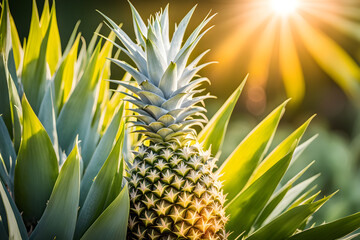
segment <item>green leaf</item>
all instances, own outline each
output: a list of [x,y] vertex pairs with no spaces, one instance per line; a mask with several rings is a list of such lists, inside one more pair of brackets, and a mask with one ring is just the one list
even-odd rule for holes
[[[258,230],[251,235],[245,240],[264,240],[262,239],[273,240],[286,239],[292,235],[307,219],[323,205],[332,195],[324,198],[316,202],[303,205],[299,206],[288,211],[284,213],[278,217],[268,224]],[[305,240],[307,238],[301,238]],[[313,237],[309,239],[314,239]]]
[[11,172],[15,165],[16,155],[12,142],[4,122],[2,118],[2,116],[0,116],[0,154],[2,155],[5,165],[7,172]]
[[0,178],[3,183],[9,188],[12,193],[13,193],[13,187],[11,181],[11,179],[9,175],[7,170],[6,169],[5,163],[1,154],[0,152]]
[[[273,195],[269,201],[266,206],[262,211],[258,218],[257,217],[255,228],[258,228],[263,225],[263,223],[278,205],[284,198],[285,196],[292,187],[292,186],[309,168],[314,162],[314,161],[311,163],[297,174],[291,179],[274,194]],[[292,162],[295,156],[296,152],[296,151],[300,146],[295,149],[292,159]]]
[[68,100],[69,96],[75,85],[74,82],[74,75],[77,57],[78,47],[80,39],[80,33],[76,39],[73,45],[69,50],[65,58],[62,62],[55,75],[54,80],[54,87],[55,91],[54,95],[56,110],[56,114],[61,109],[64,103]]
[[60,147],[67,153],[70,151],[73,145],[76,135],[79,135],[79,139],[81,140],[85,138],[88,127],[89,128],[94,113],[93,110],[96,99],[96,91],[97,81],[99,77],[99,70],[96,66],[100,48],[100,44],[99,44],[92,56],[90,61],[85,70],[85,71],[68,100],[64,105],[57,120],[57,128]]
[[294,141],[296,141],[298,145],[304,133],[314,116],[313,116],[309,119],[301,126],[288,137],[283,141],[262,161],[257,170],[251,177],[248,183],[246,184],[250,184],[253,182],[258,178],[265,172],[275,164],[280,159],[286,154],[289,152],[293,145]]
[[[232,231],[236,236],[243,232],[248,233],[251,227],[254,223],[257,217],[268,201],[285,173],[291,160],[293,152],[295,148],[295,140],[292,149],[274,165],[260,176],[257,180],[246,187],[231,201],[228,204],[225,209],[227,214],[231,216],[230,220],[226,226],[227,231]],[[246,218],[246,222],[242,220]]]
[[227,199],[232,200],[241,190],[245,185],[251,175],[265,154],[270,144],[284,110],[285,106],[287,102],[285,102],[277,108],[264,119],[238,146],[222,165],[218,171],[220,174],[220,181],[224,181],[223,191],[228,194]]
[[[41,37],[41,30],[39,26],[38,18],[37,13],[35,1],[33,3],[33,13],[31,26],[29,35],[29,39],[27,45],[24,58],[24,63],[21,81],[22,81],[25,92],[28,98],[30,103],[33,107],[35,112],[38,113],[45,92],[47,76],[47,68],[46,57],[47,49],[50,44],[48,44],[49,40],[50,30],[52,28],[48,27],[44,38]],[[53,19],[50,19],[50,26],[51,26]],[[37,48],[40,41],[41,44],[38,50]],[[40,34],[40,36],[35,36],[35,34]],[[31,32],[33,28],[35,32]]]
[[55,2],[53,2],[51,12],[50,14],[49,39],[50,44],[47,46],[46,59],[46,60],[49,65],[51,75],[54,74],[59,61],[61,58],[61,43],[59,33],[56,16]]
[[119,131],[123,131],[123,122],[120,124],[124,109],[123,105],[120,110],[114,116],[112,121],[104,135],[100,141],[86,169],[85,170],[84,175],[81,182],[80,205],[81,207],[84,202],[94,179],[108,157],[114,144],[116,141]]
[[[121,190],[122,185],[123,181],[124,169],[125,162],[123,157],[120,161],[120,165],[116,172],[111,185],[110,191],[107,197],[106,203],[106,207],[107,206],[117,197]],[[125,152],[123,151],[121,155],[125,155]],[[124,143],[126,139],[127,138],[124,138]],[[123,149],[124,149],[125,146],[123,146]]]
[[199,134],[197,138],[199,142],[203,144],[204,149],[209,149],[211,146],[211,151],[213,155],[216,155],[221,148],[224,140],[229,120],[240,95],[246,82],[247,78],[243,81],[240,85],[216,113],[209,122],[202,130]]
[[9,11],[10,19],[11,34],[13,53],[14,51],[14,61],[16,69],[19,69],[23,56],[23,48],[22,50],[20,39],[16,28],[15,23]]
[[164,60],[162,58],[161,54],[155,45],[151,40],[147,39],[146,39],[147,59],[147,66],[149,74],[150,81],[156,86],[159,86],[159,83],[162,76],[165,70],[163,65]]
[[296,234],[289,238],[289,240],[302,240],[306,239],[327,240],[334,240],[344,236],[354,231],[360,227],[360,212],[357,213],[326,224],[325,224],[312,228],[306,230],[297,234]]
[[126,238],[127,227],[130,205],[129,198],[128,187],[126,184],[121,192],[116,198],[105,210],[99,217],[91,226],[85,233],[81,240],[102,239],[114,239],[125,240]]
[[0,184],[0,194],[6,213],[7,222],[8,228],[8,233],[9,238],[7,239],[27,239],[27,232],[24,224],[23,223],[21,216],[9,194],[5,188],[2,182]]
[[59,155],[58,139],[56,127],[56,117],[55,113],[53,96],[54,96],[53,82],[49,82],[46,92],[41,104],[39,112],[39,119],[43,125],[49,136],[53,145],[56,155],[59,160],[58,153]]
[[117,171],[120,162],[121,156],[121,151],[123,143],[124,135],[123,129],[121,135],[117,141],[106,161],[100,170],[93,183],[86,198],[82,208],[81,207],[76,227],[75,238],[79,239],[83,234],[90,226],[102,212],[106,207],[106,200],[111,188],[112,181]]
[[16,163],[15,169],[14,186],[15,200],[20,211],[23,211],[23,217],[29,220],[40,219],[49,198],[58,174],[58,161],[50,139],[46,131],[33,111],[25,95],[24,95],[22,100],[23,116],[23,131],[21,144]]
[[264,226],[266,224],[275,218],[279,215],[293,203],[300,195],[304,190],[310,186],[310,184],[314,182],[317,177],[320,175],[316,175],[312,177],[304,181],[303,181],[290,189],[286,194],[282,200],[275,208],[264,222]]
[[57,239],[61,240],[72,239],[75,229],[78,208],[80,187],[80,158],[78,146],[78,141],[76,141],[74,148],[63,165],[59,175],[44,213],[34,231],[31,235],[29,239]]

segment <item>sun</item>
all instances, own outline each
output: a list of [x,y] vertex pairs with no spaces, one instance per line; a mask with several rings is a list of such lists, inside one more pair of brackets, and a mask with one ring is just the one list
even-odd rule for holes
[[294,12],[295,12],[299,5],[299,4],[298,0],[270,0],[270,5],[272,9],[276,12],[281,15],[286,16]]

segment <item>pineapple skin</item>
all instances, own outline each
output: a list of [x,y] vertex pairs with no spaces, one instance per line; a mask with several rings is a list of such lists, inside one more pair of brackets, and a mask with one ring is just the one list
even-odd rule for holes
[[134,152],[135,156],[132,168],[129,171],[130,213],[129,218],[128,239],[227,239],[224,227],[227,220],[223,206],[225,200],[218,177],[213,171],[216,165],[216,159],[211,157],[209,151],[203,152],[199,144],[182,146],[177,143],[165,143],[160,143],[140,146],[138,151]]

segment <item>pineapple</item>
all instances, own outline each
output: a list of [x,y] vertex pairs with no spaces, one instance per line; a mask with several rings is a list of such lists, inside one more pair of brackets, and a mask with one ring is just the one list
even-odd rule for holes
[[111,59],[115,63],[130,73],[137,82],[137,86],[118,81],[113,81],[135,93],[127,101],[136,106],[134,110],[137,121],[133,124],[144,137],[135,153],[135,157],[129,171],[129,190],[131,202],[128,239],[186,239],[227,239],[227,234],[224,228],[227,219],[224,208],[225,199],[218,176],[214,171],[217,159],[211,156],[211,152],[200,145],[196,139],[196,132],[193,127],[207,121],[204,115],[205,108],[197,105],[210,96],[200,94],[203,90],[197,90],[200,85],[208,79],[195,76],[197,72],[208,64],[196,65],[207,52],[201,54],[192,62],[188,64],[189,56],[199,41],[210,28],[202,31],[214,15],[206,17],[182,45],[185,30],[195,9],[191,9],[178,26],[170,42],[169,37],[168,7],[149,19],[147,27],[135,8],[131,6],[138,45],[132,42],[126,34],[111,20],[105,16],[110,24],[112,29],[126,48],[119,47],[134,61],[136,68],[122,61]]

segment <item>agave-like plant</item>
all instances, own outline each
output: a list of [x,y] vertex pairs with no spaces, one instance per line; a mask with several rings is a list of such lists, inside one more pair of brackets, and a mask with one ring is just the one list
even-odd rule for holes
[[[128,187],[123,183],[123,143],[125,132],[124,106],[121,93],[109,94],[109,82],[103,80],[110,76],[110,63],[105,60],[112,55],[112,45],[109,41],[102,45],[95,35],[87,47],[76,26],[64,51],[62,53],[54,3],[51,10],[46,0],[40,20],[34,0],[30,31],[27,40],[21,46],[14,22],[10,14],[7,1],[3,1],[1,17],[0,98],[0,176],[1,180],[0,189],[1,200],[0,205],[0,239],[97,239],[101,236],[107,238],[125,238],[129,207]],[[108,37],[114,39],[114,33]],[[79,45],[82,40],[81,50]]]
[[[287,183],[279,187],[280,181],[288,168],[314,138],[298,145],[310,121],[303,124],[271,152],[267,153],[286,104],[282,104],[266,117],[239,145],[219,169],[215,171],[215,157],[220,151],[230,116],[244,85],[240,85],[198,135],[190,127],[200,119],[190,119],[192,110],[205,110],[190,104],[203,98],[196,89],[204,79],[194,76],[204,65],[196,66],[200,58],[187,65],[188,57],[202,35],[201,31],[210,19],[204,20],[182,46],[182,40],[193,10],[179,24],[170,43],[168,36],[168,8],[154,16],[147,27],[137,11],[132,7],[135,30],[139,45],[132,42],[117,24],[108,19],[113,32],[103,46],[94,37],[87,48],[84,43],[78,55],[79,36],[74,32],[65,51],[61,51],[54,4],[51,11],[46,0],[40,21],[34,1],[30,32],[27,42],[21,46],[6,0],[2,4],[0,31],[1,62],[0,75],[0,133],[0,196],[0,239],[127,239],[168,239],[240,239],[339,239],[360,227],[360,213],[320,226],[307,226],[312,214],[331,197],[315,200],[318,195],[311,186],[316,177],[298,181],[306,168]],[[135,93],[134,97],[127,92],[109,94],[109,83],[102,80],[110,77],[109,63],[105,58],[110,57],[115,34],[126,48],[119,47],[134,60],[138,70],[114,58],[114,62],[123,67],[133,75],[137,83],[130,82],[129,74],[119,83]],[[131,138],[124,129],[126,110],[121,100],[126,95],[131,96],[130,103],[138,106],[135,125],[149,139],[140,141],[140,146],[133,144],[135,157],[132,161],[127,155],[126,140]],[[172,53],[164,65],[157,62],[170,48]],[[182,109],[183,119],[169,108],[175,105]],[[182,96],[182,101],[170,98],[178,95]],[[181,71],[189,74],[185,82]],[[166,187],[160,195],[158,185]],[[179,80],[188,84],[180,88]],[[123,179],[125,168],[128,176],[127,180]],[[223,194],[228,199],[222,203]],[[217,186],[206,186],[210,182]]]
[[209,29],[203,30],[213,16],[208,15],[189,36],[187,40],[183,40],[186,29],[195,8],[191,9],[178,25],[171,39],[169,33],[168,6],[153,16],[145,23],[135,8],[130,4],[132,12],[136,43],[115,23],[111,19],[104,15],[110,27],[124,47],[113,43],[133,60],[134,65],[115,59],[110,60],[131,74],[136,81],[131,83],[113,80],[133,93],[127,100],[135,105],[136,120],[133,125],[143,130],[138,130],[144,137],[135,150],[135,157],[129,169],[130,210],[128,239],[275,239],[339,239],[360,227],[360,213],[355,214],[328,224],[307,226],[311,217],[331,196],[316,200],[319,194],[311,185],[317,177],[297,181],[310,166],[306,167],[284,185],[278,185],[287,170],[314,138],[298,145],[312,117],[296,130],[273,150],[267,153],[287,101],[282,104],[266,117],[239,145],[223,164],[216,170],[216,157],[220,152],[226,129],[231,113],[246,81],[240,85],[221,108],[206,125],[198,135],[194,129],[193,125],[202,125],[206,109],[199,105],[208,95],[200,94],[204,91],[197,89],[208,80],[197,75],[198,71],[210,63],[198,64],[207,51],[201,54],[189,63],[191,53],[200,40]]

